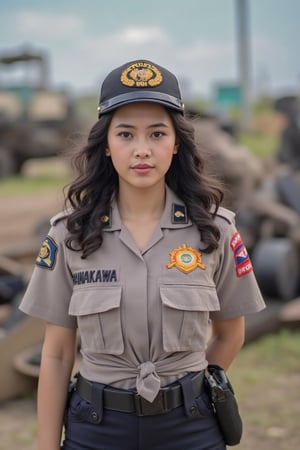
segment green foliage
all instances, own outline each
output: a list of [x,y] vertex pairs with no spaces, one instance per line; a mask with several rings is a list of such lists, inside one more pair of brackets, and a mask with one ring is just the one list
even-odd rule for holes
[[277,152],[279,144],[278,136],[267,134],[257,134],[251,133],[253,134],[246,134],[239,136],[239,142],[245,146],[257,156],[273,156]]
[[[299,371],[300,351],[300,330],[294,331],[286,329],[282,329],[280,332],[268,335],[255,342],[246,345],[238,357],[237,365],[243,370],[243,367],[247,366],[247,373],[249,370],[249,366],[254,367],[260,371],[273,372],[280,372],[282,373],[297,370]],[[280,358],[277,357],[280,353]]]
[[[245,346],[236,358],[228,372],[236,394],[243,419],[245,432],[243,442],[237,448],[244,450],[254,450],[253,442],[257,442],[257,436],[260,436],[261,448],[273,449],[274,432],[278,438],[275,449],[284,450],[295,448],[292,441],[299,442],[299,405],[297,394],[300,388],[300,369],[299,365],[300,355],[300,330],[293,330],[283,329],[277,333],[268,335]],[[252,438],[255,433],[256,439]]]
[[59,192],[68,182],[67,178],[60,176],[51,176],[47,177],[43,176],[27,177],[15,176],[0,180],[0,198],[5,196],[9,196],[28,195],[40,192],[52,191]]
[[262,113],[270,112],[274,111],[273,104],[273,99],[267,96],[262,96],[256,100],[252,105],[252,113],[256,116]]
[[27,195],[50,191],[57,192],[61,192],[64,186],[70,181],[71,176],[71,168],[63,158],[53,157],[55,158],[39,159],[33,159],[26,162],[22,171],[21,175],[0,179],[0,198],[6,196],[12,196]]

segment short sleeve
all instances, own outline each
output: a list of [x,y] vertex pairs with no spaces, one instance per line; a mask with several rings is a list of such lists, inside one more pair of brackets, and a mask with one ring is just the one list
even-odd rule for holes
[[43,242],[38,256],[36,260],[35,267],[24,296],[19,307],[24,313],[41,319],[54,324],[70,328],[77,328],[76,318],[68,314],[70,300],[73,289],[73,285],[71,273],[68,266],[66,254],[65,239],[66,232],[64,223],[62,221],[51,227],[48,235]]
[[210,317],[217,320],[229,319],[257,312],[265,308],[265,303],[256,280],[251,261],[249,255],[240,235],[233,222],[230,223],[223,221],[221,229],[221,238],[218,251],[219,255],[217,267],[214,277],[218,296],[220,303],[220,311],[212,312]]

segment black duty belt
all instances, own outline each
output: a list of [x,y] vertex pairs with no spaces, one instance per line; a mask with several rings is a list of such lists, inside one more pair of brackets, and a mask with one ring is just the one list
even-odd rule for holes
[[[182,405],[183,401],[182,388],[178,382],[167,387],[164,387],[159,390],[158,394],[152,403],[148,401],[135,392],[126,390],[112,388],[106,385],[103,392],[103,407],[106,409],[128,413],[134,413],[139,416],[164,414]],[[81,398],[93,404],[93,389],[95,389],[95,383],[87,380],[79,374],[76,385],[76,391]],[[203,385],[204,371],[200,371],[190,378],[195,397],[202,393]]]

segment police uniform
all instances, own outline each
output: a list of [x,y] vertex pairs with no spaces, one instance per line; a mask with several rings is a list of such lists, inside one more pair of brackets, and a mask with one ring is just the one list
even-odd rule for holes
[[[234,224],[234,214],[221,207],[215,219],[221,233],[219,248],[208,255],[200,251],[201,245],[199,231],[189,218],[184,203],[166,186],[166,203],[160,222],[147,245],[141,253],[121,220],[116,200],[112,198],[110,210],[101,219],[104,225],[103,245],[86,259],[81,259],[81,253],[69,250],[65,244],[67,233],[65,221],[56,216],[51,221],[52,227],[41,248],[32,277],[20,307],[26,313],[64,327],[78,328],[81,338],[80,390],[72,398],[66,434],[76,434],[78,441],[82,438],[82,448],[101,448],[86,442],[86,433],[82,420],[83,416],[90,427],[96,425],[95,440],[103,444],[103,449],[120,448],[129,450],[166,448],[173,450],[209,448],[224,449],[224,444],[210,407],[203,396],[202,388],[203,370],[207,364],[205,353],[210,319],[229,319],[258,311],[265,306],[256,282],[249,257]],[[165,386],[171,386],[173,407],[163,405],[158,400]],[[133,405],[119,407],[128,392],[136,392]],[[192,420],[183,433],[179,421],[185,414],[198,420]],[[183,400],[175,400],[178,385],[177,380],[181,380]],[[198,390],[196,404],[189,385],[182,380],[192,380],[192,387]],[[162,427],[169,445],[160,443]],[[196,446],[200,431],[205,447]],[[111,433],[114,437],[114,446],[110,446]],[[153,434],[153,427],[159,433]]]

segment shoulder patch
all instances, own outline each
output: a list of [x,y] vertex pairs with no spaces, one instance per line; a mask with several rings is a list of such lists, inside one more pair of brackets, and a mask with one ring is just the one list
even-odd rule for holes
[[231,238],[230,245],[234,255],[236,270],[237,277],[241,277],[253,271],[253,267],[249,256],[245,246],[243,242],[239,232],[236,231]]
[[187,210],[186,206],[181,204],[177,204],[173,203],[172,206],[172,223],[175,224],[187,224],[188,222]]
[[47,236],[43,242],[36,260],[35,264],[40,267],[48,269],[53,270],[56,261],[56,257],[58,249],[57,245],[53,239],[49,236]]

